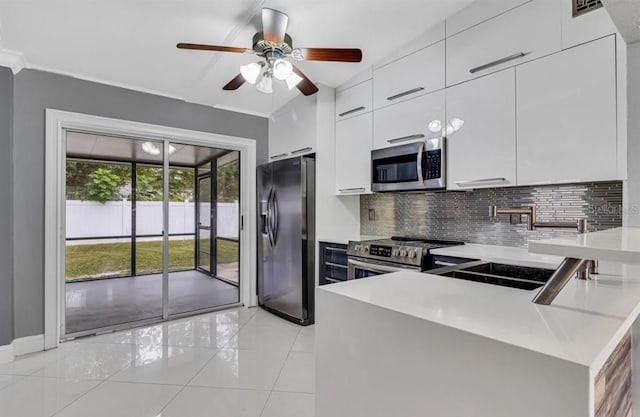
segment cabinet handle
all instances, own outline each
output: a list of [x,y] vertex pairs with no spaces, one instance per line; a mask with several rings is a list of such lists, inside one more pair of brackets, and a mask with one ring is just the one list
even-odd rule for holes
[[365,190],[365,188],[363,187],[358,187],[356,188],[350,188],[340,189],[337,191],[342,192],[355,192],[360,191],[364,192]]
[[458,264],[450,262],[439,261],[435,261],[434,264],[434,265],[446,267],[447,266],[453,266],[458,265]]
[[486,179],[469,180],[465,181],[458,181],[455,183],[459,186],[467,186],[476,184],[497,183],[504,183],[509,181],[505,178],[490,178]]
[[281,153],[283,154],[278,154],[270,157],[270,159],[274,159],[279,158],[285,156],[289,155],[287,154],[289,153]]
[[325,266],[326,265],[330,266],[344,269],[348,269],[349,268],[345,265],[343,265],[331,262],[325,262]]
[[340,280],[335,278],[327,277],[325,277],[325,280],[332,283],[337,283],[344,282],[344,280]]
[[415,134],[402,137],[387,140],[387,142],[391,144],[406,141],[417,139],[425,138],[425,134]]
[[527,54],[523,52],[517,53],[497,60],[477,67],[470,69],[469,71],[471,74],[488,69],[495,66],[526,56]]
[[300,153],[301,153],[312,150],[312,148],[310,147],[305,147],[291,152],[292,156],[293,155]]
[[339,117],[341,117],[360,111],[365,110],[365,108],[364,106],[360,106],[360,107],[355,108],[338,114]]
[[403,97],[417,92],[425,90],[424,89],[424,87],[417,87],[391,96],[386,98],[388,101],[392,101]]

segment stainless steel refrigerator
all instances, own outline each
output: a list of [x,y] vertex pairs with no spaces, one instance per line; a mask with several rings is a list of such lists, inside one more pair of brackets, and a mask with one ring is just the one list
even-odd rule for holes
[[315,160],[307,156],[281,160],[259,166],[257,170],[258,212],[258,296],[259,304],[268,311],[301,325],[314,324],[315,254]]

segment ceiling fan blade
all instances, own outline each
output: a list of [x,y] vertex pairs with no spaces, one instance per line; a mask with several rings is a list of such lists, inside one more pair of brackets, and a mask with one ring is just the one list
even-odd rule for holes
[[246,82],[245,78],[241,75],[243,74],[239,74],[223,87],[223,90],[236,90]]
[[187,43],[178,43],[176,48],[183,49],[195,50],[216,51],[222,52],[243,53],[253,53],[253,50],[245,48],[237,47],[232,47],[212,45],[199,44]]
[[309,61],[322,61],[345,62],[362,62],[362,52],[360,49],[346,48],[301,48],[299,51],[301,59]]
[[263,8],[262,11],[263,39],[267,41],[272,42],[279,45],[283,43],[288,23],[288,15],[276,10],[268,8]]
[[305,96],[309,96],[314,94],[319,91],[317,87],[298,67],[294,65],[292,71],[303,79],[298,83],[297,87]]

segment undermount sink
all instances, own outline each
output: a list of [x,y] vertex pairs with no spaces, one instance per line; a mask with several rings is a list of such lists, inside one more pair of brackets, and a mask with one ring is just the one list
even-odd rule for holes
[[549,279],[555,270],[485,262],[478,261],[428,271],[432,274],[444,276],[460,279],[526,290],[532,290],[543,286]]

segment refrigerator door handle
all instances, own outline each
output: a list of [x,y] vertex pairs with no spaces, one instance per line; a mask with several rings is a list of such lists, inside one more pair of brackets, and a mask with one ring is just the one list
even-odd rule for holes
[[271,192],[271,205],[270,207],[271,217],[270,227],[272,239],[273,244],[271,246],[275,246],[277,242],[278,230],[278,210],[277,197],[275,189]]
[[272,228],[273,217],[272,204],[273,188],[269,192],[267,200],[266,219],[265,227],[266,229],[269,245],[272,249],[274,246],[274,242]]

